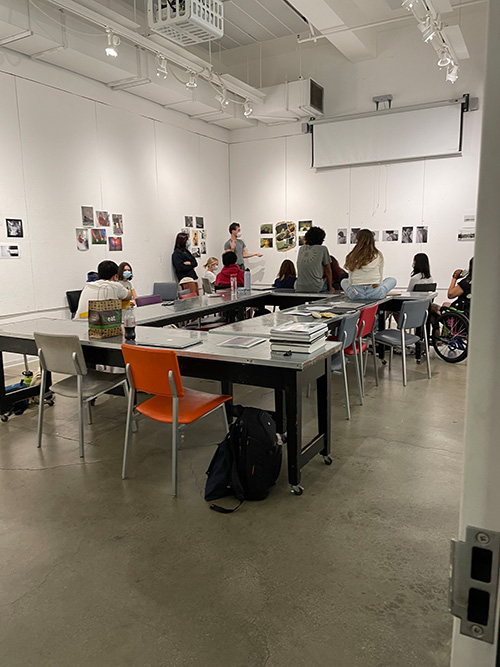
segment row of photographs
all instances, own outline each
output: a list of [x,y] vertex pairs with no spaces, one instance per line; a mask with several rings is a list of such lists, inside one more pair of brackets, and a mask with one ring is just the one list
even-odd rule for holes
[[[428,226],[418,226],[415,228],[412,226],[403,226],[401,230],[401,242],[405,244],[410,244],[414,242],[423,244],[428,242]],[[372,231],[376,242],[398,242],[400,237],[399,229],[388,229],[381,232],[378,230]],[[347,228],[337,228],[337,244],[347,244],[349,238],[349,243],[354,245],[360,228],[351,228],[349,235]]]
[[123,239],[119,236],[108,236],[106,229],[93,228],[89,230],[88,228],[75,228],[77,250],[82,251],[88,251],[90,246],[89,237],[89,231],[90,233],[90,240],[92,245],[108,245],[110,251],[123,251]]
[[194,228],[199,229],[204,229],[204,218],[201,216],[184,216],[184,227],[190,229]]
[[[93,207],[87,206],[81,206],[82,223],[82,227],[94,227],[94,211]],[[110,218],[110,214],[106,211],[101,211],[95,210],[95,219],[98,227],[111,227]],[[120,214],[115,214],[111,214],[111,218],[113,225],[113,235],[123,235],[123,216]]]

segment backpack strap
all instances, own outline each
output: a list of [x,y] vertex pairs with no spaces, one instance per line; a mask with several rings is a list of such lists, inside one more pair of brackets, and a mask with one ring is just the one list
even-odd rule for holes
[[244,494],[242,485],[238,473],[237,462],[238,450],[238,442],[240,437],[239,433],[241,429],[241,421],[239,418],[230,426],[229,437],[229,450],[231,458],[231,487],[233,494],[238,501],[238,505],[233,508],[225,508],[215,504],[211,504],[208,508],[219,513],[226,514],[232,513],[238,509],[244,501]]
[[227,514],[235,512],[240,507],[244,500],[240,500],[237,506],[233,508],[226,508],[213,504],[209,506],[209,509],[218,512],[218,513]]

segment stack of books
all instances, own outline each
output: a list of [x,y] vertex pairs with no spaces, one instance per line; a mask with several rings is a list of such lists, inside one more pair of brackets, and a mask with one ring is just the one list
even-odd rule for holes
[[283,353],[289,352],[309,354],[319,349],[324,346],[328,329],[327,323],[317,322],[304,323],[298,322],[290,322],[271,328],[270,333],[271,351]]

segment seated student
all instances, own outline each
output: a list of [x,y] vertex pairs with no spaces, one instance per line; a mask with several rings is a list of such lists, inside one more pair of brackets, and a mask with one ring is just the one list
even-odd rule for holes
[[294,264],[291,260],[286,259],[282,263],[280,267],[278,275],[274,282],[273,287],[278,288],[285,289],[289,289],[294,287],[296,280],[296,272]]
[[304,236],[305,244],[299,247],[297,259],[297,268],[298,276],[295,285],[295,291],[300,292],[333,292],[331,269],[330,262],[330,254],[327,247],[323,245],[324,240],[326,235],[323,229],[316,227],[311,227]]
[[118,282],[118,266],[113,260],[104,260],[98,266],[98,280],[90,283],[86,283],[80,296],[78,308],[75,319],[82,319],[88,317],[88,304],[89,300],[121,299],[123,301],[129,301],[133,295],[131,291]]
[[341,268],[336,258],[330,255],[330,260],[331,260],[330,264],[332,275],[332,285],[336,291],[341,289],[340,283],[343,279],[348,277],[347,272]]
[[126,289],[130,290],[132,294],[132,298],[131,305],[135,305],[135,300],[137,299],[137,295],[135,290],[132,285],[131,281],[133,277],[133,273],[132,268],[130,264],[126,262],[122,262],[118,268],[118,280]]
[[473,258],[471,258],[469,264],[468,273],[458,282],[460,276],[463,271],[460,269],[455,270],[452,276],[450,285],[447,294],[448,298],[456,299],[452,302],[445,302],[442,306],[449,306],[465,312],[468,314],[470,310],[470,305],[472,284],[473,262]]
[[383,254],[376,248],[373,233],[370,229],[362,229],[357,233],[356,246],[346,257],[345,266],[349,273],[349,278],[341,281],[341,287],[351,300],[377,300],[385,298],[390,290],[396,286],[396,279],[391,277],[383,278]]
[[206,271],[202,278],[208,279],[211,284],[215,283],[216,279],[216,273],[218,269],[219,264],[219,260],[214,257],[210,257],[204,265]]
[[431,275],[429,259],[426,253],[417,253],[413,259],[413,268],[407,290],[409,292],[413,292],[416,284],[428,284],[434,282]]
[[239,268],[240,267],[236,264],[237,260],[236,252],[231,251],[225,251],[222,257],[224,267],[218,274],[216,278],[215,285],[217,287],[226,286],[230,286],[231,279],[232,275],[237,277],[237,285],[243,287],[244,285],[244,278],[245,272]]

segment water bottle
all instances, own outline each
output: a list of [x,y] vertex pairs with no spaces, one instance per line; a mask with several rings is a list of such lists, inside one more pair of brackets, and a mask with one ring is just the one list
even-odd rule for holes
[[136,324],[135,315],[133,309],[128,305],[123,314],[122,322],[124,331],[124,337],[126,341],[135,340],[136,336],[135,329]]
[[251,288],[251,274],[249,269],[248,268],[245,270],[244,279],[244,287],[245,291],[250,292]]
[[33,372],[30,370],[26,370],[22,372],[24,384],[29,387],[31,383],[33,378]]
[[230,279],[230,289],[231,297],[236,296],[237,296],[237,276],[231,276]]

